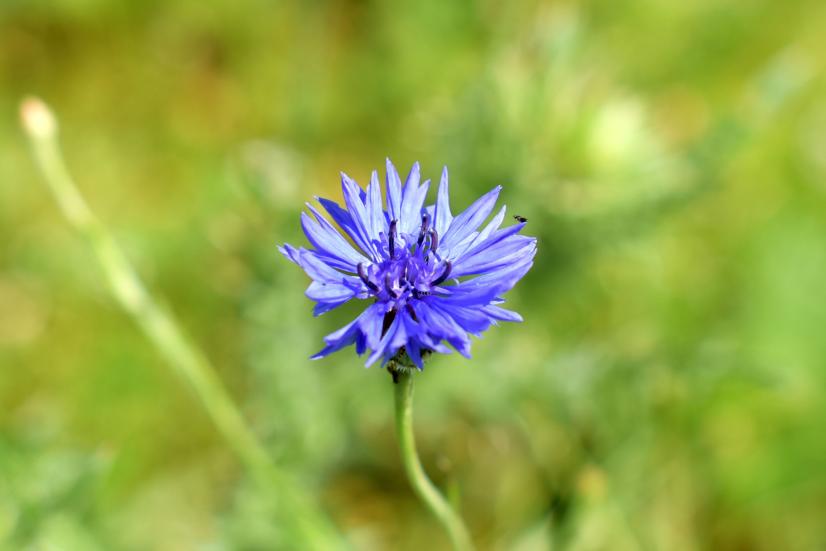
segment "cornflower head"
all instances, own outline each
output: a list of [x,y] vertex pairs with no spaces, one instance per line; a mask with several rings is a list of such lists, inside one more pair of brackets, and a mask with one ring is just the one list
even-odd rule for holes
[[447,342],[465,357],[470,357],[470,335],[477,336],[499,321],[523,321],[519,314],[500,307],[502,295],[513,287],[533,265],[537,239],[519,234],[526,222],[502,228],[506,210],[504,206],[483,228],[479,228],[492,212],[502,186],[493,188],[455,218],[450,211],[447,167],[443,169],[435,205],[424,207],[430,181],[421,182],[419,163],[414,164],[403,186],[397,171],[388,158],[386,169],[386,201],[384,205],[378,174],[374,171],[366,191],[342,172],[342,185],[345,208],[330,200],[317,197],[321,206],[350,240],[346,239],[313,205],[306,204],[311,214],[301,213],[302,228],[314,249],[296,248],[286,244],[278,248],[290,260],[303,268],[312,281],[305,294],[316,303],[313,315],[320,315],[354,299],[371,301],[358,318],[323,339],[327,345],[311,358],[319,359],[354,343],[359,356],[369,349],[366,367],[379,360],[393,370],[423,367],[423,358],[433,352],[450,353]]

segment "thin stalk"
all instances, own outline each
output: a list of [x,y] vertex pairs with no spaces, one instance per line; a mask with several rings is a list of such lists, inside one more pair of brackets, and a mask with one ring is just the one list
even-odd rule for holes
[[458,551],[471,551],[473,547],[469,534],[462,520],[427,476],[421,464],[416,449],[413,428],[412,404],[414,385],[413,374],[405,372],[399,372],[394,386],[395,392],[395,410],[396,430],[405,471],[414,491],[440,523],[447,532],[454,547]]
[[22,124],[30,139],[34,155],[46,181],[59,207],[74,229],[88,241],[104,273],[113,295],[124,310],[130,315],[173,370],[191,387],[229,447],[257,482],[276,494],[284,503],[283,509],[291,514],[299,535],[310,548],[324,550],[342,548],[342,541],[326,517],[273,462],[263,446],[248,425],[208,359],[184,334],[171,312],[161,306],[146,289],[136,272],[105,226],[96,218],[77,188],[63,160],[57,138],[57,122],[48,107],[40,100],[27,99],[21,107]]

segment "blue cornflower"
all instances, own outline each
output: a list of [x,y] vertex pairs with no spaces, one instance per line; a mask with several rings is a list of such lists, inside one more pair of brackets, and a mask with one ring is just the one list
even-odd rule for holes
[[444,340],[466,357],[470,357],[470,334],[477,336],[499,321],[523,321],[518,314],[500,307],[502,295],[513,287],[532,266],[536,250],[536,238],[518,235],[525,222],[500,229],[505,216],[505,206],[483,229],[477,230],[494,208],[502,186],[497,186],[455,217],[451,214],[448,195],[448,170],[444,167],[435,205],[423,207],[430,180],[420,184],[420,165],[415,162],[403,186],[394,166],[388,158],[386,172],[386,210],[383,205],[378,173],[374,171],[366,193],[353,179],[342,173],[342,186],[346,209],[329,199],[317,198],[322,207],[351,240],[355,247],[312,205],[306,204],[313,216],[301,213],[302,228],[314,249],[295,248],[287,244],[278,248],[286,257],[303,268],[312,280],[305,294],[316,303],[313,315],[320,315],[355,298],[372,300],[371,304],[353,321],[325,338],[326,346],[311,358],[318,359],[354,343],[359,356],[370,348],[367,367],[381,358],[382,365],[392,360],[399,366],[410,365],[407,358],[420,370],[423,366],[422,357],[434,352],[451,353]]

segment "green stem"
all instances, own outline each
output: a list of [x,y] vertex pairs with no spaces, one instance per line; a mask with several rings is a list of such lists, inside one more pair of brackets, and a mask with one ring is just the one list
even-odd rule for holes
[[172,314],[157,302],[143,284],[138,275],[107,229],[94,215],[76,186],[63,160],[57,140],[57,124],[50,110],[40,100],[30,99],[23,103],[21,114],[24,128],[30,137],[35,157],[49,187],[62,212],[76,231],[88,241],[102,268],[114,296],[123,308],[134,320],[176,373],[187,382],[201,402],[222,437],[256,481],[284,501],[284,510],[291,514],[299,536],[309,548],[323,550],[341,548],[341,540],[327,518],[295,483],[275,465],[259,440],[250,428],[206,356],[187,338]]
[[413,430],[412,403],[414,385],[413,374],[405,372],[399,372],[395,386],[395,406],[396,430],[405,471],[414,491],[441,524],[447,532],[455,549],[459,551],[468,551],[474,549],[467,530],[463,522],[425,473],[417,454]]

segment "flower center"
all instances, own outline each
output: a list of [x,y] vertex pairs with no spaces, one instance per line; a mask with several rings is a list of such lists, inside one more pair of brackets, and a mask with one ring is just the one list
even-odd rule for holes
[[367,265],[363,263],[357,266],[358,275],[368,288],[370,293],[380,300],[404,305],[411,297],[415,299],[431,294],[433,288],[441,284],[449,277],[452,267],[451,261],[441,259],[437,251],[439,242],[437,232],[430,225],[430,217],[424,213],[418,234],[399,234],[397,219],[390,222],[388,236],[382,236],[381,250],[385,258],[380,262]]

